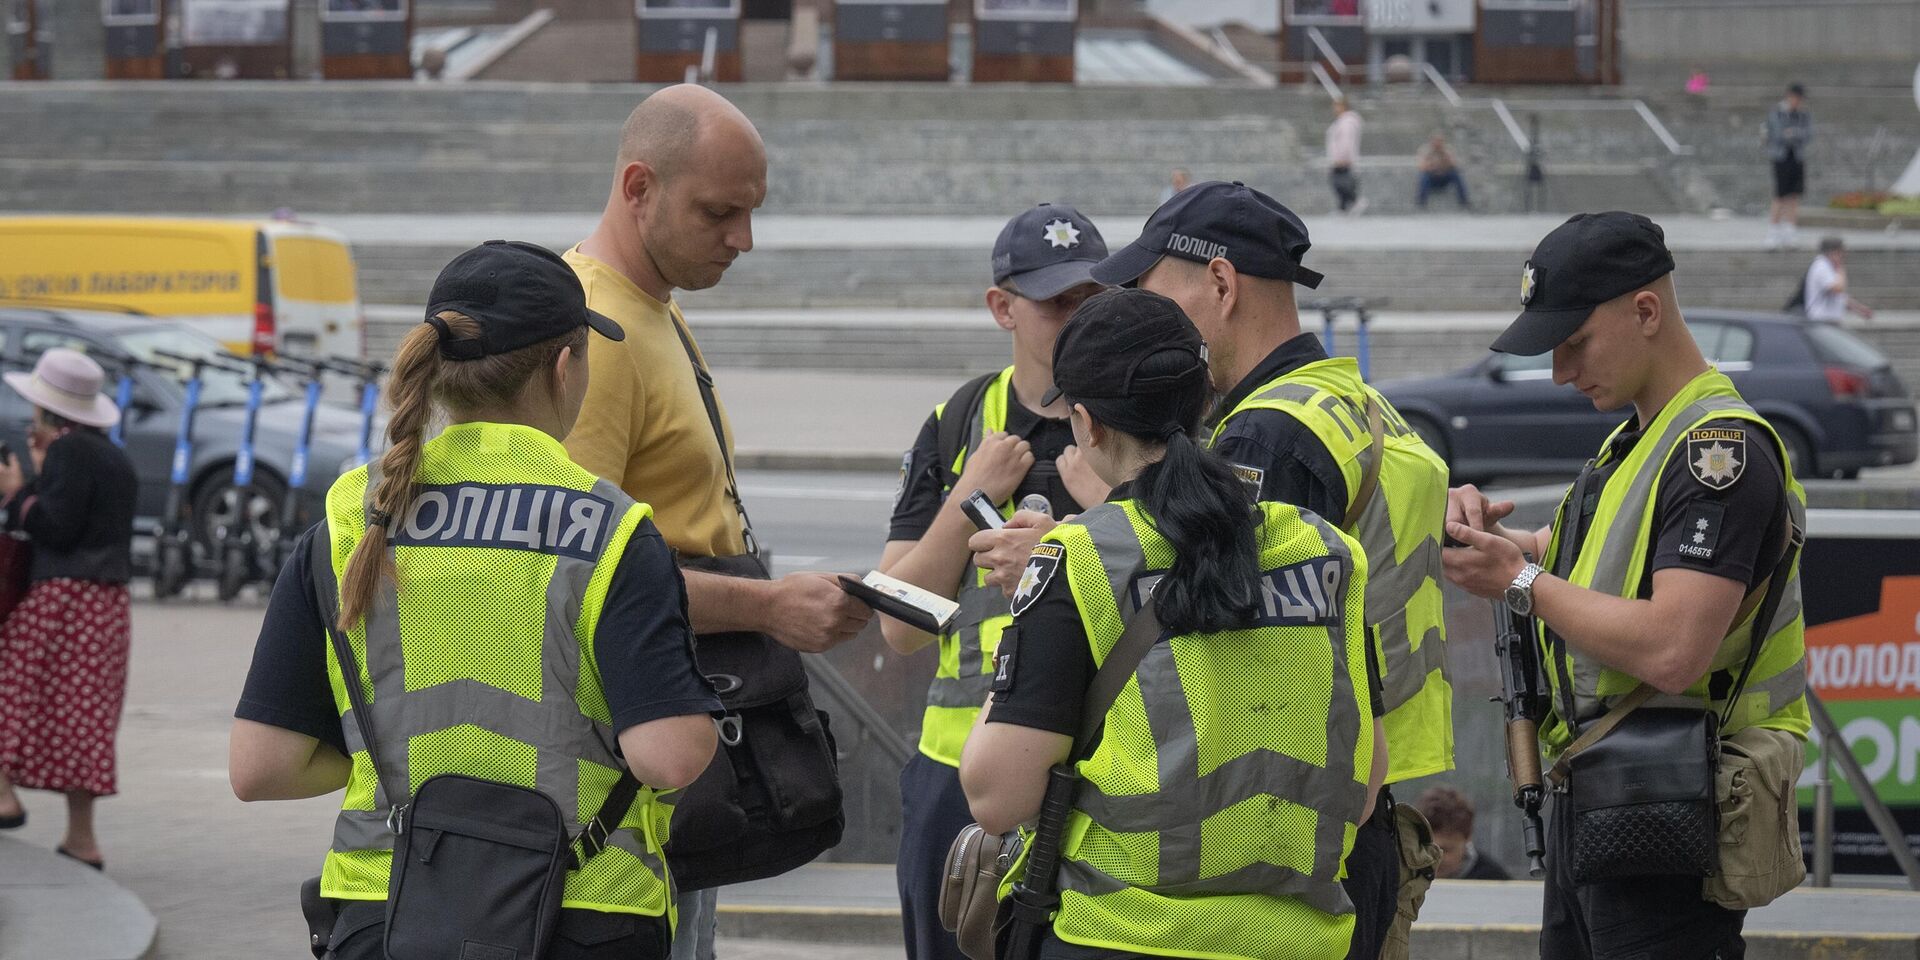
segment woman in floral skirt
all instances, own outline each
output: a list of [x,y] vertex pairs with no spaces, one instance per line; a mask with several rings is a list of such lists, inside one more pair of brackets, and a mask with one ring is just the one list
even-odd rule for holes
[[0,463],[0,488],[12,526],[32,541],[31,586],[0,628],[0,829],[22,826],[28,814],[15,787],[57,791],[67,796],[68,826],[57,852],[99,869],[104,862],[93,826],[94,799],[116,793],[114,740],[125,696],[130,632],[128,589],[132,524],[137,483],[131,460],[102,431],[120,418],[117,406],[100,392],[105,376],[97,363],[77,351],[56,348],[43,354],[31,373],[7,372],[4,382],[35,407],[28,452],[36,474],[33,484],[24,483],[22,464],[9,452]]

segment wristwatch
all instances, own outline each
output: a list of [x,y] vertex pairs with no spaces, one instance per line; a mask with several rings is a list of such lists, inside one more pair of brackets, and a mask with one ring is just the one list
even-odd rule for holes
[[1513,613],[1523,616],[1530,616],[1533,606],[1533,583],[1544,570],[1538,564],[1527,563],[1505,591],[1504,600]]

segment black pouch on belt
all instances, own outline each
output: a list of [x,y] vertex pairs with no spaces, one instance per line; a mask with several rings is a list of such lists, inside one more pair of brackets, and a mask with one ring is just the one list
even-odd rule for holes
[[1576,884],[1654,876],[1710,877],[1717,868],[1717,811],[1715,781],[1718,756],[1717,716],[1710,711],[1685,708],[1640,708],[1625,716],[1611,732],[1569,758],[1572,834],[1569,864]]

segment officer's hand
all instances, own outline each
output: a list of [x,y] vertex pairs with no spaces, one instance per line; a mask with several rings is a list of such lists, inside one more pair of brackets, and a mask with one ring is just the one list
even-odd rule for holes
[[963,497],[975,489],[981,489],[997,505],[1009,500],[1035,462],[1030,443],[1019,437],[996,431],[984,435],[975,450],[968,455],[955,489]]
[[1056,466],[1063,482],[1072,498],[1084,507],[1106,501],[1112,489],[1094,470],[1088,460],[1076,445],[1069,445],[1056,460]]
[[835,573],[797,572],[775,581],[774,601],[768,612],[768,634],[781,644],[803,653],[823,653],[855,636],[873,615],[871,608],[844,591],[839,585]]
[[1000,587],[1010,599],[1017,586],[1018,581],[1031,556],[1034,546],[1058,523],[1044,513],[1023,510],[1016,512],[1002,529],[975,533],[968,541],[968,548],[974,552],[974,564],[987,570],[986,583]]
[[1471,483],[1449,490],[1446,520],[1449,524],[1461,523],[1475,530],[1492,532],[1499,522],[1511,514],[1516,506],[1514,501],[1492,501]]
[[1526,563],[1518,545],[1500,535],[1473,528],[1464,523],[1449,521],[1446,526],[1446,535],[1466,546],[1443,549],[1443,563],[1446,577],[1452,582],[1476,596],[1491,600],[1503,594]]

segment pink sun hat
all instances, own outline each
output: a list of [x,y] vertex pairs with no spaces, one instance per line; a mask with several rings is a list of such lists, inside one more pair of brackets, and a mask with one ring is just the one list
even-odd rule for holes
[[104,372],[97,362],[79,351],[54,347],[41,355],[31,373],[8,372],[1,376],[9,387],[36,406],[79,424],[103,428],[115,424],[121,418],[118,406],[101,392],[104,381]]

